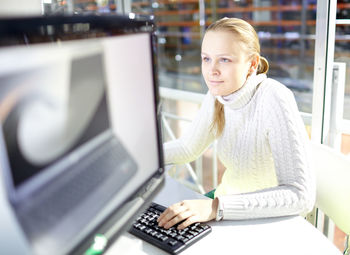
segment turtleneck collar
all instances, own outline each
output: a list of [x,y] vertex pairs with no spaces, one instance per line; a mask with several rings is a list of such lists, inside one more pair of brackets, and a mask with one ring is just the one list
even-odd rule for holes
[[216,96],[217,100],[222,104],[226,106],[228,106],[232,109],[238,109],[244,106],[250,101],[254,94],[256,90],[258,84],[259,84],[267,78],[266,74],[251,74],[247,79],[244,85],[238,90],[226,96]]

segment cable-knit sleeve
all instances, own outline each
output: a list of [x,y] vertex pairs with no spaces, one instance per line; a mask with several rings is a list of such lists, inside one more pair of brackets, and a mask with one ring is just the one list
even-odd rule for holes
[[278,185],[274,187],[254,192],[236,195],[219,196],[219,201],[224,210],[224,219],[241,219],[271,217],[300,214],[304,215],[312,209],[314,205],[316,195],[315,180],[309,161],[309,140],[292,92],[284,86],[279,84],[276,86],[271,86],[266,92],[264,103],[264,120],[266,124],[264,131],[273,157]]
[[187,163],[192,161],[198,158],[215,138],[210,130],[210,126],[212,122],[213,111],[214,103],[215,98],[208,92],[205,97],[198,112],[188,128],[187,128],[182,136],[178,139],[168,142],[164,143],[163,147],[164,151],[165,160],[165,164],[178,164]]

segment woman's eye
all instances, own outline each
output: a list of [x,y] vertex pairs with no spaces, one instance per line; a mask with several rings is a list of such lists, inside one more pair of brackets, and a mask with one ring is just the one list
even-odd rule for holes
[[224,63],[230,62],[231,61],[227,58],[221,58],[221,60],[220,61]]
[[203,57],[202,60],[204,62],[209,62],[210,59],[207,57]]

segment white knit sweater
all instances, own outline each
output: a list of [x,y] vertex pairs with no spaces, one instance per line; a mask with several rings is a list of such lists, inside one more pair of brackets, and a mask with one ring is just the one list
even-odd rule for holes
[[[223,210],[224,219],[241,219],[269,217],[299,214],[305,214],[312,209],[315,201],[315,180],[308,161],[309,150],[307,134],[299,113],[293,94],[287,87],[272,79],[268,79],[265,74],[251,76],[242,88],[228,97],[216,97],[224,105],[225,117],[225,127],[222,134],[218,139],[218,157],[226,168],[221,182],[217,188],[215,194]],[[210,131],[213,115],[215,98],[208,91],[197,115],[181,138],[164,144],[165,163],[181,164],[192,161],[199,157],[214,140],[214,136]]]

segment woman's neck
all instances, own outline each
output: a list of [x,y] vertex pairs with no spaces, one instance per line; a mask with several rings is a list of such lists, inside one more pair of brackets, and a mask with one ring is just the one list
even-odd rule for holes
[[255,93],[258,83],[259,85],[262,81],[266,79],[266,75],[264,74],[255,75],[257,74],[251,74],[253,75],[249,76],[243,86],[238,90],[228,95],[224,96],[217,96],[218,101],[224,105],[226,105],[233,109],[237,109],[242,107],[246,105],[251,99]]

